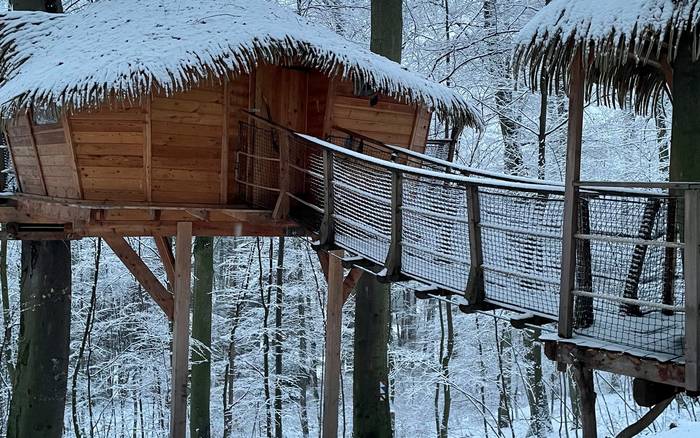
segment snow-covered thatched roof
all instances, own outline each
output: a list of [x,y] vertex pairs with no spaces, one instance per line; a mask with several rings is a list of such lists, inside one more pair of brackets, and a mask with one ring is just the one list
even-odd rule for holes
[[671,70],[669,66],[676,56],[679,41],[683,39],[692,44],[692,56],[697,60],[699,53],[699,45],[697,27],[700,17],[698,13],[699,0],[554,0],[535,15],[516,37],[515,59],[517,68],[529,71],[529,82],[534,89],[540,84],[542,70],[547,72],[548,85],[560,86],[566,82],[568,69],[573,56],[580,48],[586,61],[589,98],[595,84],[599,85],[595,89],[605,102],[622,105],[629,92],[634,92],[635,108],[641,112],[647,110],[666,86]]
[[58,104],[73,110],[85,109],[114,99],[137,99],[157,86],[171,92],[186,89],[207,77],[222,77],[231,72],[247,72],[259,63],[292,64],[316,68],[330,75],[346,77],[366,83],[374,90],[413,103],[420,103],[436,110],[439,115],[472,126],[480,126],[479,117],[462,96],[444,86],[407,71],[398,64],[375,54],[279,6],[264,0],[103,0],[88,6],[73,14],[62,15],[37,12],[8,12],[0,14],[0,77],[7,79],[0,85],[0,104],[5,115],[10,115],[24,107]]

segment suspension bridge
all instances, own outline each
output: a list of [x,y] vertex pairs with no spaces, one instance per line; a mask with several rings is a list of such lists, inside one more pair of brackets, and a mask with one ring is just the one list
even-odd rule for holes
[[[574,272],[562,272],[562,248],[566,241],[564,227],[564,186],[558,183],[482,171],[376,141],[348,131],[323,141],[259,119],[256,127],[243,124],[240,132],[245,146],[238,160],[236,179],[247,186],[247,199],[253,204],[269,208],[279,207],[280,199],[288,197],[290,216],[316,237],[318,246],[346,250],[345,264],[362,266],[385,282],[414,281],[418,297],[449,297],[464,303],[459,307],[466,312],[502,309],[512,311],[514,325],[542,325],[544,342],[564,343],[570,348],[586,348],[632,358],[638,371],[621,369],[636,376],[683,386],[683,365],[686,361],[685,336],[687,327],[685,293],[686,283],[695,279],[685,276],[684,263],[692,263],[698,248],[695,230],[682,228],[697,228],[691,212],[697,205],[699,184],[579,183],[577,232],[574,236],[576,260]],[[278,172],[281,143],[294,152],[287,176]],[[561,293],[565,275],[574,275],[574,288]],[[617,371],[619,365],[603,363],[599,368]],[[265,184],[260,184],[262,174],[269,178]],[[652,370],[638,364],[653,363]],[[571,312],[570,318],[562,318],[562,312]]]

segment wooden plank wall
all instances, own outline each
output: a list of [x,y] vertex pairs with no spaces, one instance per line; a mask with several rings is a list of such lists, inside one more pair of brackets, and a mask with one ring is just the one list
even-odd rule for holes
[[171,96],[159,95],[154,96],[151,104],[152,170],[152,202],[180,202],[214,204],[220,203],[220,177],[222,142],[224,119],[224,101],[223,84],[200,85],[197,89],[175,94]]
[[[235,166],[240,144],[240,122],[249,119],[241,109],[254,109],[260,115],[299,132],[306,132],[319,137],[329,134],[331,126],[337,125],[386,142],[423,151],[430,121],[430,112],[382,97],[376,106],[370,106],[368,98],[354,97],[351,83],[330,80],[322,73],[305,69],[263,65],[253,74],[230,78],[227,82],[207,81],[193,90],[169,95],[159,93],[126,107],[105,108],[65,116],[60,123],[41,125],[29,124],[29,116],[20,116],[6,125],[14,161],[22,190],[26,193],[100,201],[204,204],[241,203],[247,190],[235,183]],[[264,160],[255,173],[253,182],[264,186],[277,187],[279,169],[276,163]],[[306,152],[292,143],[290,147],[290,161],[301,167],[305,166]],[[279,144],[267,144],[264,150],[253,150],[254,154],[277,158]],[[291,190],[304,190],[302,177],[291,171]],[[274,201],[277,193],[259,191],[258,196]]]
[[11,147],[11,155],[20,186],[23,192],[42,195],[46,194],[43,183],[40,165],[31,130],[27,117],[21,116],[7,123],[6,129]]
[[145,106],[134,106],[118,109],[104,108],[98,111],[73,114],[66,119],[71,136],[84,197],[88,200],[111,201],[147,201],[145,186],[144,153],[146,128],[148,119]]
[[385,96],[379,96],[378,102],[372,106],[369,97],[358,97],[354,95],[352,82],[347,81],[336,82],[335,93],[333,98],[332,121],[333,126],[344,128],[388,144],[405,147],[420,151],[424,150],[430,122],[430,113],[424,109],[411,105],[404,104]]
[[250,99],[250,81],[251,79],[249,75],[241,75],[230,80],[228,85],[229,99],[228,104],[229,108],[228,115],[229,120],[228,135],[229,158],[228,179],[228,198],[230,203],[239,203],[244,201],[243,195],[244,191],[235,181],[235,165],[237,158],[237,152],[241,151],[240,136],[241,132],[240,123],[248,121],[248,116],[242,111],[252,108],[253,104]]

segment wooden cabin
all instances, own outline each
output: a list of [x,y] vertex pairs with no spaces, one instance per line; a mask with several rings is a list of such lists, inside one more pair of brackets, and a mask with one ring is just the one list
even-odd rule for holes
[[[3,193],[0,206],[0,220],[8,237],[27,240],[102,237],[174,324],[171,436],[185,437],[189,344],[189,308],[192,236],[312,234],[311,230],[292,218],[289,207],[297,183],[292,171],[311,176],[309,151],[290,140],[303,139],[308,144],[338,137],[367,140],[419,152],[424,151],[433,114],[450,121],[452,127],[479,126],[479,118],[463,97],[449,89],[410,72],[273,3],[262,0],[205,0],[194,2],[166,2],[159,0],[109,0],[88,5],[69,15],[28,12],[0,13],[0,45],[5,49],[0,64],[0,107],[11,166],[16,177],[14,193]],[[128,243],[125,236],[153,236],[167,277],[168,287],[159,280]],[[319,253],[333,280],[329,296],[342,297],[343,265]],[[169,237],[175,236],[175,255]]]
[[[259,188],[278,189],[279,170],[270,164],[281,159],[277,146],[263,144],[247,134],[245,126],[264,126],[263,122],[320,138],[357,135],[420,152],[424,151],[432,116],[437,114],[459,126],[477,126],[478,118],[462,97],[443,87],[402,69],[399,65],[352,44],[286,10],[264,1],[228,1],[208,0],[194,6],[163,7],[162,2],[128,0],[102,7],[95,5],[71,16],[12,12],[0,15],[0,42],[12,47],[2,67],[11,73],[0,89],[5,132],[17,186],[3,217],[13,237],[29,237],[28,231],[78,237],[114,233],[122,235],[173,235],[176,221],[193,219],[195,234],[270,234],[302,232],[294,223],[268,214],[275,206],[275,196],[258,194]],[[291,162],[300,165],[299,151],[292,151]],[[46,81],[45,71],[61,79]],[[46,224],[44,229],[28,223]],[[82,41],[90,33],[92,41]]]

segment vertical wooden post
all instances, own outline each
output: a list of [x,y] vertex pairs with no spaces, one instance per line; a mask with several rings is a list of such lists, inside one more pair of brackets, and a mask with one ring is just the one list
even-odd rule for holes
[[480,209],[479,190],[477,185],[471,184],[467,186],[468,224],[470,259],[470,270],[466,297],[470,304],[475,304],[483,301],[485,297],[483,272],[482,267],[483,263],[482,240],[480,224]]
[[146,98],[145,106],[146,116],[146,122],[144,128],[144,148],[143,152],[144,172],[144,190],[147,201],[152,201],[152,158],[153,154],[152,149],[152,116],[153,112],[152,105],[152,94],[149,94]]
[[170,429],[170,438],[184,438],[187,430],[187,384],[189,349],[189,320],[191,269],[192,241],[192,223],[186,222],[177,223],[176,248],[176,264],[174,292],[174,313],[172,359],[172,387]]
[[323,396],[322,438],[336,438],[338,425],[338,411],[340,376],[340,351],[343,297],[343,270],[341,258],[345,255],[343,250],[329,251],[328,272],[327,276],[328,291],[326,317],[325,356]]
[[273,215],[274,219],[279,219],[286,218],[289,213],[289,200],[288,193],[290,190],[291,185],[290,162],[290,134],[282,130],[278,130],[279,138],[279,192],[279,196],[276,203]]
[[580,407],[583,438],[597,438],[597,422],[595,412],[595,406],[596,396],[594,382],[594,375],[592,370],[586,368],[581,364],[577,362],[572,366],[573,376],[579,389],[580,395]]
[[684,261],[686,318],[685,323],[685,373],[686,389],[693,391],[700,390],[700,261],[700,190],[687,190],[685,194],[684,219],[684,236],[685,248]]
[[229,78],[225,77],[223,80],[223,110],[222,143],[220,169],[220,204],[228,204],[229,168],[230,159],[229,154],[229,143],[230,103]]
[[402,235],[402,213],[403,191],[403,175],[397,170],[392,173],[391,213],[391,236],[387,258],[385,263],[387,280],[392,281],[397,279],[400,275],[402,251],[401,243]]
[[334,240],[334,233],[335,229],[333,216],[334,212],[333,175],[333,151],[323,149],[323,173],[324,179],[323,183],[324,187],[324,214],[321,226],[320,235],[320,243],[325,246],[330,245]]
[[569,93],[569,116],[567,140],[567,153],[565,187],[563,234],[560,291],[559,322],[558,328],[559,336],[566,338],[571,338],[573,330],[573,296],[572,292],[575,286],[576,256],[576,241],[575,237],[578,219],[578,189],[575,184],[580,180],[580,168],[582,133],[583,124],[585,72],[583,64],[582,54],[579,47],[574,57],[571,67]]

